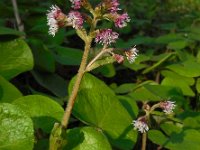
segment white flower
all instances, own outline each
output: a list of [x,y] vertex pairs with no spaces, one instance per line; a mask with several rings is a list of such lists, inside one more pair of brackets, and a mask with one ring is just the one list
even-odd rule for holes
[[142,133],[144,133],[148,131],[149,129],[148,125],[146,123],[143,119],[143,118],[135,120],[134,120],[132,124],[133,124],[135,130],[137,130],[141,132]]
[[165,102],[160,102],[160,106],[163,110],[163,113],[164,111],[167,115],[168,114],[172,113],[175,108],[176,107],[175,102],[171,101],[163,101]]
[[58,15],[61,11],[59,7],[55,5],[53,5],[50,7],[50,11],[48,11],[47,16],[47,25],[49,26],[49,30],[48,32],[50,35],[55,36],[55,34],[58,30],[59,26],[58,25],[58,21],[56,19]]
[[127,58],[127,60],[131,63],[133,63],[138,55],[137,52],[138,54],[138,50],[136,48],[136,44],[134,47],[126,51],[125,50],[125,54]]

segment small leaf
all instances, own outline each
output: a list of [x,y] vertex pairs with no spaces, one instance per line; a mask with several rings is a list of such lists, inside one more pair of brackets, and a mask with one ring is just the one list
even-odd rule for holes
[[30,41],[33,53],[35,64],[35,68],[36,66],[38,70],[39,69],[43,71],[52,72],[52,74],[55,70],[55,61],[54,57],[50,51],[42,42],[42,41],[34,39],[30,39]]
[[53,100],[47,97],[38,95],[31,95],[29,96],[25,96],[15,100],[15,101],[12,103],[18,106],[28,114],[33,120],[35,128],[40,128],[44,131],[48,133],[51,131],[55,122],[61,121],[62,115],[63,117],[64,112],[63,108],[57,103]]
[[156,43],[161,44],[167,44],[171,42],[182,40],[184,39],[181,34],[170,33],[170,34],[163,35],[159,37],[156,39]]
[[200,78],[198,78],[196,84],[196,88],[198,93],[200,93]]
[[167,55],[152,66],[145,69],[142,73],[145,74],[151,71],[163,63],[173,55],[175,53],[168,53],[170,54],[165,54]]
[[200,76],[200,63],[193,61],[185,61],[180,63],[174,64],[167,66],[167,68],[177,73],[178,74],[179,74],[186,77],[196,77]]
[[131,96],[134,100],[145,101],[149,100],[154,101],[160,101],[166,99],[168,99],[174,97],[174,98],[177,97],[182,97],[182,94],[179,89],[172,87],[168,86],[156,85],[152,85],[146,84],[138,88],[134,91],[129,94],[129,96]]
[[101,67],[94,71],[99,72],[104,76],[107,77],[111,77],[115,76],[116,72],[116,71],[113,64],[109,64],[105,65]]
[[4,27],[0,27],[0,35],[13,35],[20,36],[24,36],[25,34],[26,33],[22,32],[9,28]]
[[87,71],[90,71],[95,69],[101,66],[115,62],[115,60],[111,55],[110,57],[106,57],[103,59],[98,60],[93,63],[88,69],[87,67]]
[[56,48],[53,54],[54,54],[54,56],[57,62],[61,63],[59,64],[68,65],[79,65],[81,61],[83,52],[81,50],[72,48],[64,47],[58,46],[60,47],[56,47]]
[[178,40],[180,41],[174,41],[169,43],[167,47],[169,48],[167,49],[179,50],[183,49],[188,45],[187,41],[183,40]]
[[32,120],[28,117],[29,116],[18,107],[10,104],[5,103],[1,103],[3,104],[0,104],[0,149],[3,150],[31,150],[33,149],[34,139],[34,133]]
[[155,130],[150,130],[148,133],[148,137],[152,142],[162,146],[162,147],[167,148],[173,150],[183,150],[183,149],[187,150],[191,149],[192,150],[199,150],[200,144],[200,132],[196,131],[198,130],[189,129],[187,130],[182,130],[181,132],[177,133],[172,133],[170,137],[166,137],[161,131]]
[[0,54],[1,52],[0,59],[0,75],[1,75],[7,79],[10,79],[23,72],[31,70],[33,67],[33,57],[30,49],[26,43],[21,39],[16,39],[16,40],[5,42],[1,42],[0,45]]
[[116,94],[125,94],[133,91],[137,86],[136,84],[130,83],[126,83],[121,85],[115,89],[114,90]]
[[99,130],[92,127],[83,127],[81,128],[76,128],[68,130],[67,131],[67,142],[68,142],[65,148],[64,149],[82,150],[110,150],[112,149],[105,135],[100,131],[97,131]]
[[20,97],[22,97],[22,94],[17,88],[2,77],[0,75],[0,100],[1,104],[3,102],[7,102],[7,103],[12,101]]
[[63,78],[56,74],[50,73],[42,73],[35,71],[33,71],[31,72],[37,82],[42,86],[50,91],[55,95],[58,97],[65,97],[67,94],[67,80],[66,82]]
[[169,86],[174,87],[176,87],[181,89],[184,95],[190,96],[194,96],[195,94],[192,90],[190,86],[194,84],[194,82],[195,82],[193,78],[185,77],[170,71],[162,71],[162,73],[165,77],[162,81],[162,83],[160,84]]

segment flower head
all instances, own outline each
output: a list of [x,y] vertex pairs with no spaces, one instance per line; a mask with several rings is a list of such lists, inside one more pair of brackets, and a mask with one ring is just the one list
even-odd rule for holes
[[124,13],[121,15],[116,14],[116,16],[117,16],[115,20],[114,20],[116,28],[117,27],[122,28],[126,26],[127,26],[127,22],[130,22],[130,19],[127,13]]
[[112,29],[103,29],[105,30],[101,30],[96,36],[95,41],[97,43],[101,43],[99,44],[106,45],[104,44],[109,45],[110,45],[110,44],[115,42],[116,40],[117,39],[118,39],[119,34],[117,32],[113,32]]
[[113,54],[114,59],[119,63],[122,63],[124,60],[124,56],[117,54]]
[[83,24],[83,18],[81,14],[82,13],[80,13],[77,11],[70,11],[67,17],[68,17],[67,20],[69,25],[70,23],[73,27],[73,28],[77,29],[82,28]]
[[174,103],[176,102],[170,101],[163,101],[165,102],[160,102],[160,108],[162,108],[165,113],[168,114],[172,113],[176,106]]
[[55,36],[55,34],[58,30],[59,26],[61,26],[60,22],[59,24],[60,20],[61,20],[65,18],[65,15],[64,15],[59,7],[55,5],[52,5],[50,8],[50,9],[47,14],[47,24],[49,27],[49,34]]
[[70,1],[72,4],[72,8],[76,9],[80,9],[81,7],[81,0],[70,0]]
[[148,124],[147,126],[146,119],[143,117],[139,118],[137,120],[133,120],[132,124],[133,124],[135,130],[137,130],[141,132],[142,133],[144,133],[148,131],[149,129]]
[[104,0],[104,4],[106,9],[111,13],[115,13],[119,10],[121,9],[118,7],[120,5],[118,0]]
[[134,46],[134,47],[126,51],[125,50],[125,54],[127,58],[127,60],[131,63],[133,63],[135,60],[138,54],[137,55],[138,51],[136,48],[136,46]]

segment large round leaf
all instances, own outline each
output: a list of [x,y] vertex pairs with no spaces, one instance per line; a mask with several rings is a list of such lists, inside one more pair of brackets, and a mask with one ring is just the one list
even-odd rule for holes
[[13,85],[6,80],[2,77],[0,75],[0,102],[10,102],[22,96],[21,92]]
[[69,150],[69,149],[78,150],[110,150],[112,149],[106,137],[102,132],[95,129],[91,127],[85,127],[81,128],[77,128],[69,130],[68,129],[67,136],[67,144],[64,149]]
[[21,39],[16,39],[16,40],[5,42],[1,42],[0,45],[0,75],[1,75],[7,79],[10,79],[21,73],[32,69],[33,67],[33,57],[30,49],[28,45]]
[[47,97],[38,95],[32,95],[30,96],[25,96],[15,100],[13,103],[14,104],[18,106],[28,114],[33,120],[35,128],[40,128],[49,133],[53,127],[54,123],[59,121],[60,122],[64,112],[63,108],[57,103],[53,100]]
[[[78,118],[84,122],[91,125],[96,127],[103,131],[106,134],[113,145],[121,149],[131,149],[136,141],[137,137],[137,133],[133,129],[131,123],[134,117],[129,114],[127,110],[123,106],[112,90],[104,83],[100,80],[93,76],[89,74],[85,74],[82,80],[81,84],[73,110],[73,114]],[[69,93],[71,93],[72,87],[74,83],[75,77],[71,82],[69,88]]]
[[28,116],[26,113],[16,106],[15,106],[11,104],[4,103],[0,104],[0,149],[3,150],[31,150],[33,149],[34,137],[33,125],[32,121]]

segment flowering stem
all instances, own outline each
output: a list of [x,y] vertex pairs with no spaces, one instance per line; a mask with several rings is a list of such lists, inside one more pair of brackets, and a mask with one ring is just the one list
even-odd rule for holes
[[113,50],[112,48],[107,49],[103,48],[94,58],[90,61],[86,68],[86,71],[90,70],[90,66],[97,60],[105,53],[109,52]]
[[72,92],[68,101],[67,107],[66,107],[65,111],[61,124],[64,129],[67,129],[68,124],[69,120],[72,110],[77,94],[79,89],[82,78],[85,72],[86,64],[87,64],[87,60],[89,52],[91,45],[91,43],[92,39],[88,37],[88,38],[85,42],[85,46],[83,55],[79,70],[78,71],[77,77],[73,88]]
[[145,131],[142,135],[142,146],[141,150],[146,150],[146,145],[147,137],[147,133]]

